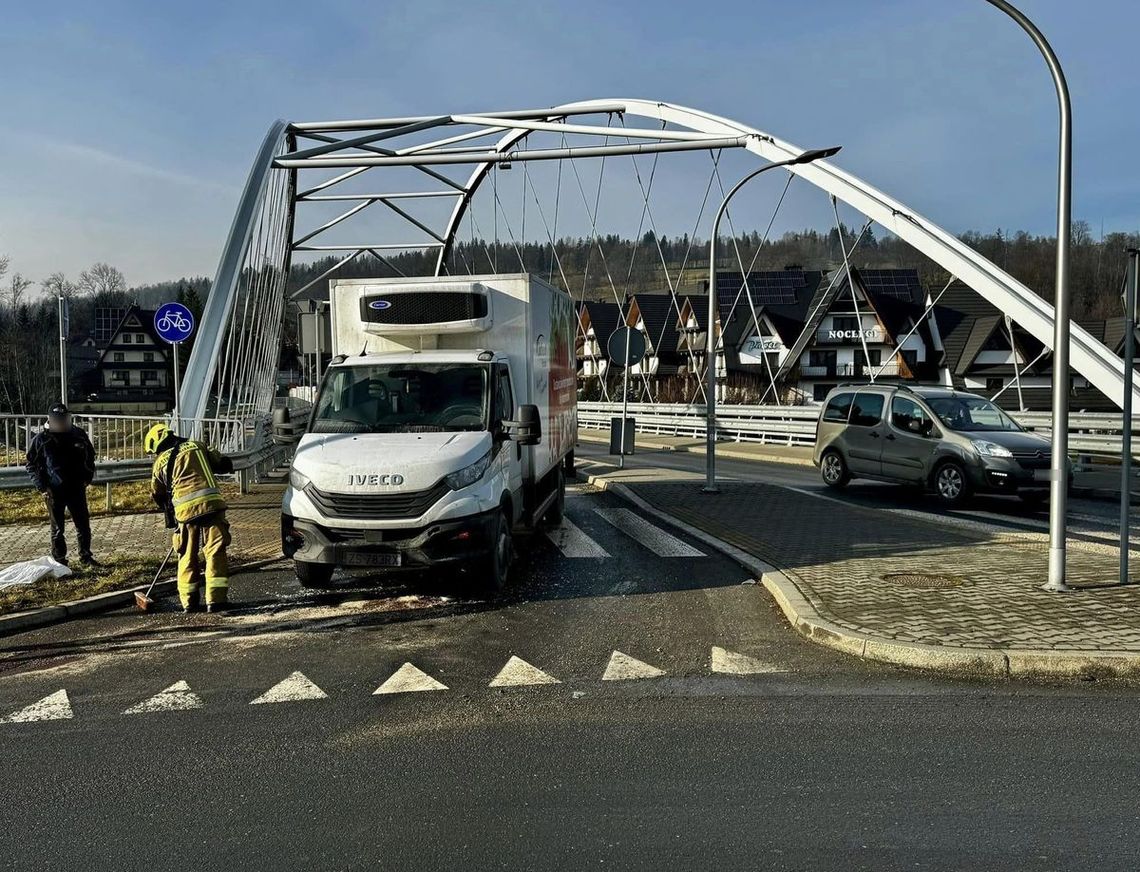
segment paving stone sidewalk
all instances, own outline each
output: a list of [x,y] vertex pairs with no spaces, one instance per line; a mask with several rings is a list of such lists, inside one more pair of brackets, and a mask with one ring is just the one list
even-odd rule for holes
[[[233,537],[230,554],[242,563],[280,557],[280,509],[283,485],[267,484],[254,485],[249,494],[230,499],[227,514]],[[151,513],[104,516],[92,518],[93,550],[97,558],[104,560],[119,555],[147,553],[163,556],[170,547],[170,538],[160,513]],[[50,554],[50,526],[45,520],[42,524],[0,525],[0,566]],[[77,554],[73,525],[68,522],[69,555]]]
[[[703,477],[673,470],[599,466],[589,471],[626,486],[649,504],[784,571],[822,617],[847,630],[892,641],[971,648],[1140,653],[1140,586],[1117,586],[1118,559],[1113,548],[1070,539],[1067,572],[1075,593],[1055,594],[1040,590],[1047,574],[1048,537],[1033,533],[994,534],[980,525],[952,525],[897,513],[854,506],[761,483],[727,483],[718,496],[700,493]],[[885,579],[895,572],[950,576],[957,586],[932,589],[911,587]]]

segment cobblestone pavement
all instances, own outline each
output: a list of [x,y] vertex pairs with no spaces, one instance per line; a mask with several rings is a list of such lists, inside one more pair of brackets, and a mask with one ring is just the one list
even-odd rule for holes
[[[230,554],[245,563],[280,556],[280,508],[283,486],[271,484],[253,485],[250,494],[231,499],[227,514],[233,537]],[[106,560],[116,555],[135,554],[149,550],[162,556],[170,546],[169,534],[164,530],[162,515],[154,513],[128,514],[92,518],[93,550],[97,558]],[[0,566],[50,554],[50,527],[46,520],[42,524],[0,525]],[[69,522],[67,531],[69,555],[77,555],[74,527]]]
[[[1063,596],[1039,590],[1047,575],[1048,537],[1034,533],[992,533],[982,525],[952,525],[847,504],[773,485],[758,483],[722,483],[718,496],[701,494],[702,477],[674,470],[635,468],[618,472],[604,467],[605,478],[623,483],[650,504],[785,571],[824,618],[853,631],[905,642],[968,647],[1140,652],[1140,587],[1119,587],[1116,550],[1070,539],[1067,578],[1077,592]],[[948,587],[924,589],[888,579],[895,572],[947,576]]]

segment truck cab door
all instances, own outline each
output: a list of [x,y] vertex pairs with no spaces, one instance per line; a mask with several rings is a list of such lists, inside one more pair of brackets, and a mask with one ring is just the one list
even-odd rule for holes
[[[503,421],[512,420],[515,410],[514,395],[509,367],[504,363],[496,363],[493,368],[493,382],[492,431],[496,452],[496,462],[503,465],[503,475],[512,494],[517,496],[521,491],[523,480],[523,445],[511,440]],[[514,499],[516,510],[521,509],[521,500]]]

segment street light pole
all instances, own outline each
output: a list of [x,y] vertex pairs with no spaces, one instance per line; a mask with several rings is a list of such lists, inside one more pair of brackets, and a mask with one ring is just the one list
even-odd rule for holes
[[1068,423],[1070,376],[1069,352],[1070,324],[1069,268],[1071,235],[1072,161],[1072,119],[1071,100],[1065,76],[1057,56],[1043,34],[1028,17],[1006,0],[986,0],[1014,20],[1031,38],[1045,59],[1053,79],[1058,99],[1060,128],[1057,209],[1057,242],[1053,354],[1052,419],[1048,579],[1043,590],[1061,592],[1069,590],[1066,581],[1066,529],[1068,470]]
[[708,318],[706,329],[706,483],[701,492],[714,494],[719,492],[715,478],[716,412],[716,369],[714,328],[717,317],[716,267],[716,248],[720,222],[732,198],[748,181],[765,172],[782,166],[806,164],[839,153],[841,146],[803,152],[797,157],[763,166],[753,171],[737,182],[724,198],[714,218],[709,250],[708,307]]

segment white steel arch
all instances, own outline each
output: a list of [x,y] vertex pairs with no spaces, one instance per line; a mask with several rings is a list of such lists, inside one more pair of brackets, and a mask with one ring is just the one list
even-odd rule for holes
[[[844,202],[893,233],[957,277],[1015,321],[1051,350],[1053,346],[1053,306],[1026,286],[930,220],[858,178],[823,160],[809,164],[788,166],[789,171]],[[743,147],[771,163],[800,155],[804,149],[752,127],[713,114],[675,104],[637,99],[602,99],[560,105],[549,111],[555,117],[608,112],[619,106],[625,114],[662,121],[701,133],[723,137],[748,137]],[[1073,322],[1070,341],[1071,367],[1120,407],[1124,404],[1124,361],[1080,326]],[[467,193],[458,201],[444,236],[450,246],[468,203],[483,180],[491,164],[482,164],[468,177]],[[504,154],[534,127],[512,129],[499,140],[494,149]],[[440,252],[437,275],[446,259],[446,250]],[[1134,403],[1140,402],[1140,389],[1134,390]]]

